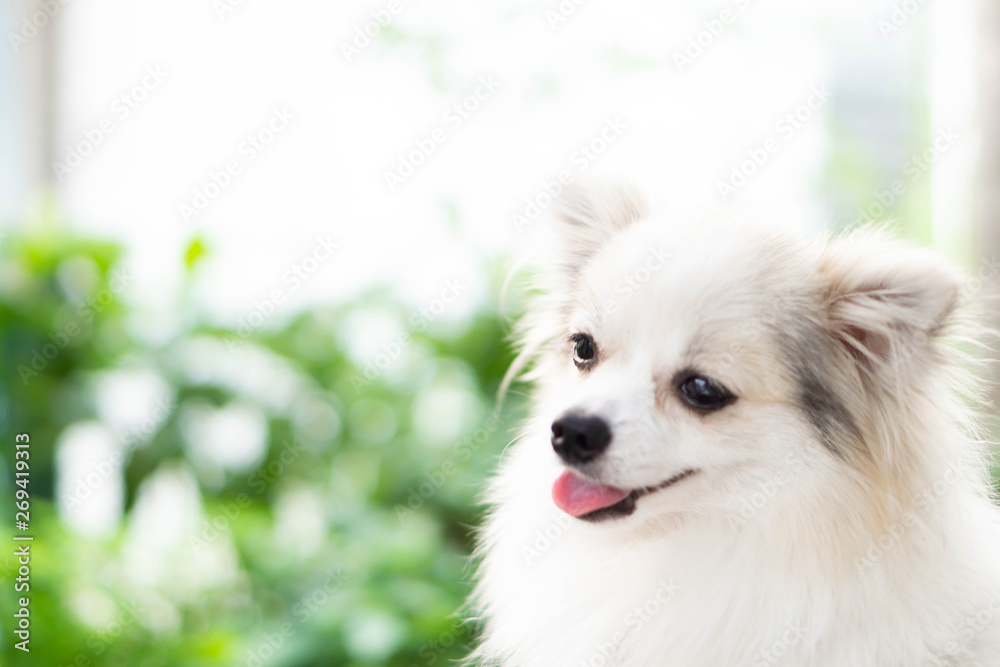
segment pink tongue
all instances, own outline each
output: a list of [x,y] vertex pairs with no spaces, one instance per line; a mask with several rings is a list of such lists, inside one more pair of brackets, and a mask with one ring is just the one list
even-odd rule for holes
[[561,510],[575,517],[579,517],[616,504],[626,498],[630,492],[607,486],[598,485],[580,478],[569,471],[565,471],[555,482],[552,491],[552,496],[555,503]]

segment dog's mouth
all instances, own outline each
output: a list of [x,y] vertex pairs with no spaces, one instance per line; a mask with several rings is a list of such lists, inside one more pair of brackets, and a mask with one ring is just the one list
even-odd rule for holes
[[688,469],[655,486],[645,487],[629,491],[597,484],[579,477],[571,471],[564,472],[556,481],[553,487],[552,496],[555,503],[561,510],[579,519],[592,522],[597,522],[631,515],[635,510],[638,499],[676,484],[699,471],[692,469]]

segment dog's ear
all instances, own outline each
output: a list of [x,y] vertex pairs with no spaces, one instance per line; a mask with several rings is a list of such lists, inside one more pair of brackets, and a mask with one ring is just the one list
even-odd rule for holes
[[862,367],[868,370],[878,370],[887,366],[898,367],[908,361],[929,352],[932,341],[943,331],[957,307],[963,282],[960,272],[934,253],[902,242],[879,230],[862,229],[830,242],[824,250],[820,269],[825,288],[824,307],[826,322],[833,336]]
[[565,274],[574,275],[595,255],[610,238],[646,214],[646,204],[636,190],[628,186],[610,186],[596,187],[568,186],[558,199],[555,220],[562,266]]

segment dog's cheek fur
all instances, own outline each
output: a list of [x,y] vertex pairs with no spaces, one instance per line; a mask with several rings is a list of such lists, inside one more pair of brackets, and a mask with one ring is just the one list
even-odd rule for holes
[[864,436],[850,401],[849,375],[838,370],[836,360],[839,351],[817,326],[809,324],[788,323],[777,335],[777,348],[784,357],[791,372],[795,403],[814,429],[817,438],[824,447],[841,460],[850,460],[856,457],[865,458],[869,455]]

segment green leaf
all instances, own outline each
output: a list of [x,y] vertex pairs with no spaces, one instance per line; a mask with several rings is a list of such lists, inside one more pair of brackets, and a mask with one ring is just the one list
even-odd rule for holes
[[189,272],[193,270],[194,266],[207,254],[207,248],[200,237],[195,237],[189,244],[185,252],[184,257],[185,265]]

